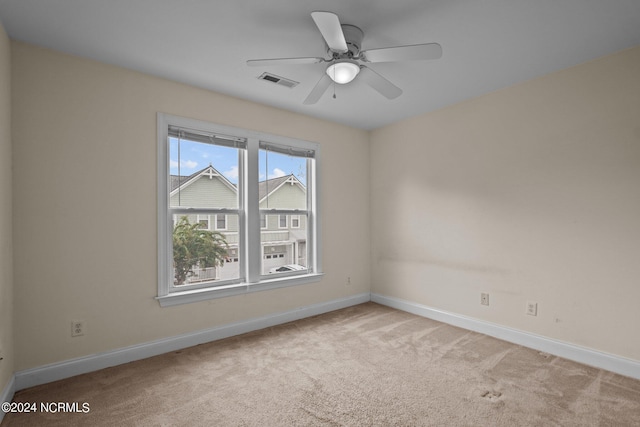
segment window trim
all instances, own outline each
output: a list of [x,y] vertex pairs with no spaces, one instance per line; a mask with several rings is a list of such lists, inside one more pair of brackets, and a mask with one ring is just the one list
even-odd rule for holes
[[[228,219],[226,214],[216,214],[215,217],[215,230],[218,231],[224,231],[228,230]],[[218,228],[218,217],[220,216],[224,217],[224,228]]]
[[[156,298],[163,307],[261,291],[305,284],[320,281],[323,275],[322,265],[321,220],[317,214],[320,210],[320,176],[318,172],[320,164],[320,145],[317,143],[242,129],[157,112],[157,143],[158,223],[157,227],[158,277],[158,294]],[[169,194],[169,125],[222,135],[233,135],[234,137],[246,139],[247,145],[244,151],[244,161],[239,167],[245,183],[241,196],[238,222],[245,225],[239,227],[240,254],[241,283],[234,283],[190,289],[182,291],[171,290],[171,253],[170,237],[172,233],[168,210]],[[261,264],[259,190],[259,170],[258,166],[259,148],[265,144],[283,147],[291,147],[295,150],[314,151],[314,161],[309,163],[309,176],[314,178],[307,180],[307,200],[308,212],[307,219],[309,262],[310,268],[307,273],[293,276],[265,277],[261,275]]]
[[[207,222],[207,227],[203,229],[207,230],[211,230],[211,219],[209,214],[200,214],[200,213],[196,215],[196,220],[199,224],[202,220],[206,220]],[[202,217],[207,217],[205,218],[200,218]]]
[[[289,215],[283,214],[279,214],[278,217],[278,229],[288,229],[289,227]],[[285,225],[283,227],[282,222],[282,220],[283,216],[285,221]]]

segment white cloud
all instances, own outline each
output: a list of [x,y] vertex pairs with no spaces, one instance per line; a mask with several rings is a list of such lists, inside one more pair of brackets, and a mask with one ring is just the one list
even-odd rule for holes
[[286,174],[285,172],[278,168],[274,168],[272,173],[270,174],[269,175],[269,179],[277,178],[285,176]]
[[232,166],[230,170],[223,172],[223,175],[227,177],[229,179],[233,181],[237,180],[238,176],[238,166]]
[[184,161],[182,162],[182,166],[188,169],[195,169],[198,165],[198,163],[197,162],[188,160],[189,161]]
[[[195,169],[198,165],[199,164],[195,161],[188,160],[184,161],[180,161],[180,167],[186,169]],[[173,168],[177,168],[178,166],[178,162],[174,160],[170,160],[170,167]]]

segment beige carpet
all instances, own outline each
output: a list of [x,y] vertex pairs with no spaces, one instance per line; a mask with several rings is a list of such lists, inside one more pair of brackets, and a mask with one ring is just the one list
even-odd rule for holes
[[640,381],[582,365],[475,333],[371,303],[358,306],[92,373],[17,392],[15,402],[88,402],[89,413],[27,414],[6,414],[3,426],[356,426],[640,426]]

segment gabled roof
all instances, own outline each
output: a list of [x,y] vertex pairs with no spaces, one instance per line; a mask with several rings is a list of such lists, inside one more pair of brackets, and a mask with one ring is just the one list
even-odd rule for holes
[[259,182],[259,200],[261,201],[268,195],[270,195],[278,189],[283,185],[288,182],[292,184],[296,184],[300,186],[303,191],[307,191],[305,187],[293,174],[288,175]]
[[[211,165],[210,165],[188,176],[170,175],[170,191],[173,192],[181,186],[183,188],[194,182],[202,175],[207,175],[208,170],[211,170],[211,174],[218,176],[230,187],[237,191],[236,185],[232,183]],[[274,178],[259,182],[259,200],[262,201],[266,196],[271,194],[287,182],[299,185],[303,191],[306,191],[305,186],[292,174]]]
[[170,175],[170,191],[172,192],[176,189],[182,184],[186,183],[186,182],[191,180],[202,172],[204,170],[201,170],[189,176],[174,175]]
[[170,175],[170,192],[172,193],[180,187],[183,189],[197,180],[201,176],[208,175],[210,178],[214,176],[218,177],[222,182],[234,191],[238,191],[237,190],[236,186],[227,179],[223,174],[218,171],[210,164],[210,165],[188,176]]

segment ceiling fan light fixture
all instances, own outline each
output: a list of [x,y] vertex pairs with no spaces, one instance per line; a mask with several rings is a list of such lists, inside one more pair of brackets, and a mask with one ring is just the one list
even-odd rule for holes
[[336,83],[341,84],[346,84],[350,82],[357,76],[360,71],[360,67],[357,63],[349,61],[337,61],[329,66],[326,70],[327,75]]

